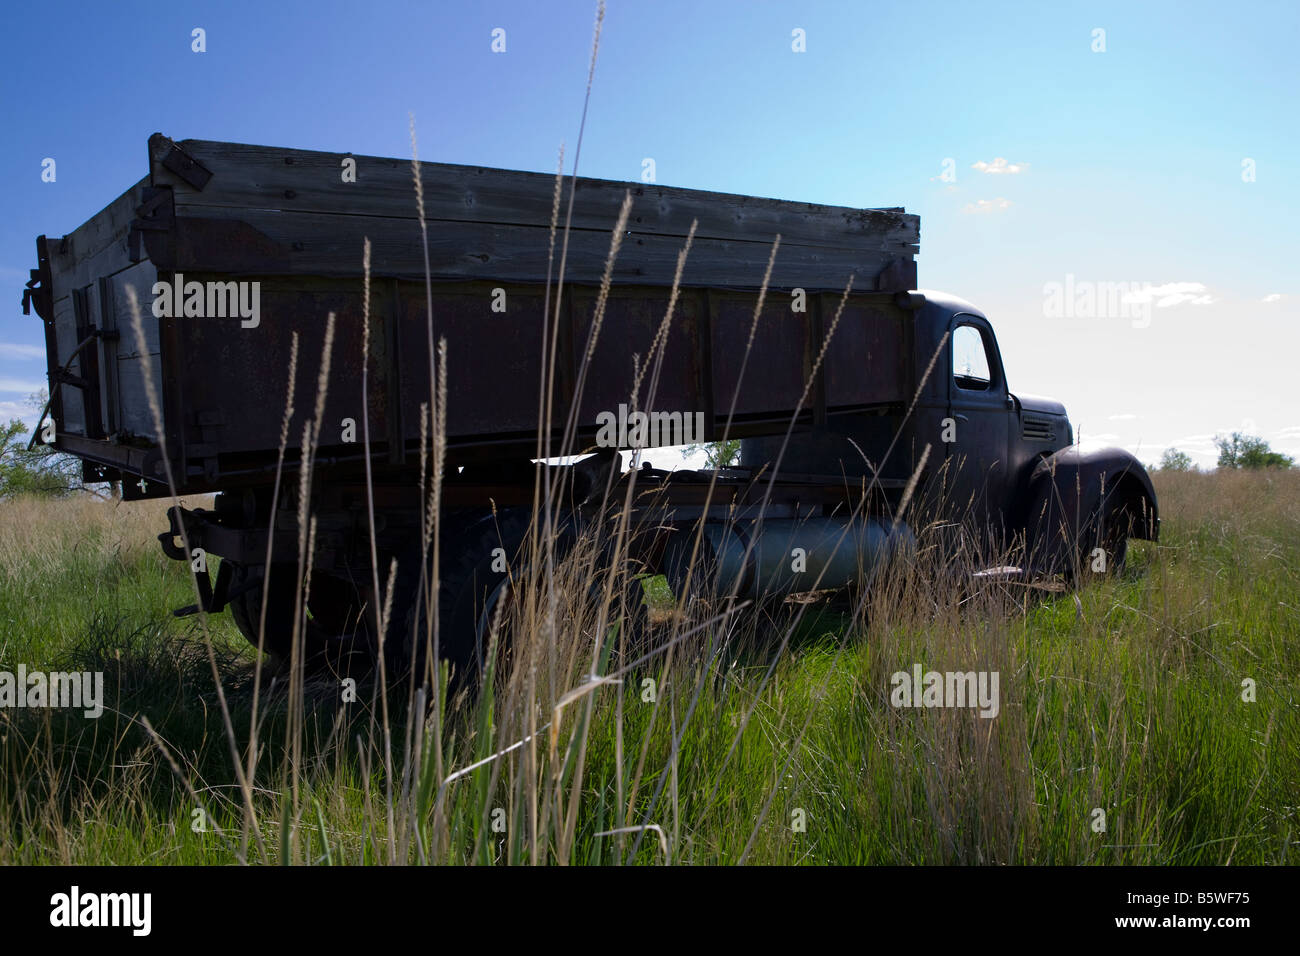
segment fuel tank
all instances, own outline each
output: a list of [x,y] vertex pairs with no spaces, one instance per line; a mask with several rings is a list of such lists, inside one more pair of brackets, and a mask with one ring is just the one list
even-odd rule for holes
[[[767,519],[760,524],[752,520],[706,522],[693,581],[714,581],[719,592],[726,593],[734,586],[738,595],[744,597],[843,588],[853,584],[868,583],[893,560],[915,553],[915,536],[904,523],[892,528],[890,520],[878,518],[813,517],[804,519]],[[666,577],[677,592],[685,580],[690,548],[686,541],[667,555]]]

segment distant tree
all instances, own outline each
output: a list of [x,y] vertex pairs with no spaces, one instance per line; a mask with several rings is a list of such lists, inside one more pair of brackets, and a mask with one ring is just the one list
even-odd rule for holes
[[1287,469],[1293,467],[1295,463],[1291,457],[1271,450],[1267,442],[1259,437],[1233,432],[1228,437],[1216,436],[1214,442],[1219,450],[1218,466],[1222,468],[1247,469],[1257,469],[1272,468]]
[[730,440],[688,445],[682,450],[683,458],[692,456],[702,451],[705,455],[707,467],[713,469],[723,468],[738,463],[741,443],[739,438]]
[[78,460],[39,443],[27,450],[29,428],[21,419],[11,419],[6,425],[0,426],[0,498],[21,494],[29,494],[58,497],[65,496],[81,488],[81,470]]
[[1166,449],[1157,467],[1161,470],[1168,471],[1186,472],[1194,469],[1193,461],[1190,456],[1174,447]]
[[[30,430],[22,420],[14,418],[0,428],[0,498],[23,494],[62,497],[83,489],[81,463],[76,459],[38,441],[28,448]],[[29,396],[27,404],[37,411],[44,411],[47,403],[47,393],[43,389]]]

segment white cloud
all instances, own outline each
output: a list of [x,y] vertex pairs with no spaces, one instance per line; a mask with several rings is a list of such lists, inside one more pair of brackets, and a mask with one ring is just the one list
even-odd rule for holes
[[1116,421],[1132,420],[1138,418],[1137,414],[1127,413],[1110,415],[1107,420]]
[[34,425],[39,414],[38,410],[31,408],[26,402],[6,401],[0,401],[0,422],[6,423],[13,418],[21,419],[30,426]]
[[1170,282],[1158,285],[1144,284],[1141,289],[1130,292],[1124,296],[1124,301],[1141,304],[1154,302],[1156,308],[1167,308],[1186,303],[1197,305],[1207,305],[1216,301],[1207,292],[1207,287],[1201,282]]
[[1000,198],[989,200],[981,199],[973,203],[967,204],[963,209],[963,213],[990,213],[999,212],[1008,208],[1012,204],[1009,200],[999,197]]
[[1285,297],[1283,294],[1273,293],[1266,296],[1261,300],[1265,303],[1271,303],[1276,302]]
[[38,381],[27,381],[5,377],[0,377],[0,392],[16,392],[26,394],[30,394],[45,388],[45,383]]
[[1187,294],[1178,293],[1169,295],[1158,299],[1155,304],[1157,308],[1167,308],[1185,303],[1189,303],[1195,305],[1205,305],[1212,304],[1214,300],[1211,296],[1207,295],[1196,296]]
[[0,357],[19,359],[45,359],[46,353],[44,346],[36,346],[14,343],[8,343],[0,342]]
[[1009,163],[1004,157],[997,157],[991,163],[982,161],[972,164],[972,168],[987,174],[1018,174],[1028,169],[1028,163]]

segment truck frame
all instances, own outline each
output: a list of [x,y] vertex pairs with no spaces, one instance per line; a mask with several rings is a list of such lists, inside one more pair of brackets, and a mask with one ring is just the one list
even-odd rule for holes
[[[1076,573],[1097,550],[1121,566],[1129,537],[1158,537],[1157,497],[1144,467],[1124,449],[1081,450],[1061,404],[1010,392],[991,321],[967,301],[915,288],[920,219],[897,208],[859,209],[579,178],[564,181],[542,174],[421,162],[418,210],[410,161],[154,136],[148,140],[149,173],[71,235],[37,238],[37,261],[22,302],[44,322],[54,448],[82,459],[86,481],[119,481],[126,500],[177,494],[217,493],[213,510],[173,507],[160,541],[167,556],[191,562],[194,549],[223,558],[215,580],[195,569],[203,610],[229,611],[255,646],[266,602],[265,649],[288,655],[300,586],[295,575],[302,531],[296,481],[275,479],[302,466],[295,439],[317,398],[311,366],[332,331],[331,373],[305,510],[316,519],[306,643],[311,651],[361,639],[373,651],[373,584],[397,559],[396,622],[428,606],[420,540],[425,523],[429,404],[445,388],[445,465],[439,507],[441,653],[462,676],[482,667],[484,622],[510,573],[493,555],[517,556],[534,518],[539,475],[559,497],[548,529],[563,538],[612,502],[628,502],[637,568],[686,588],[690,554],[704,557],[733,593],[753,597],[861,584],[865,572],[909,547],[909,521],[964,523],[989,550],[1018,546],[1023,574]],[[619,448],[673,444],[682,434],[692,441],[741,438],[740,464],[714,471],[621,470]],[[294,382],[294,439],[280,451],[293,340],[302,366]],[[139,298],[145,348],[136,347],[127,288]],[[608,265],[611,234],[630,199],[618,256]],[[434,340],[445,340],[445,374],[439,383]],[[160,409],[149,407],[146,374],[158,385]],[[789,569],[794,547],[810,557],[803,571]],[[665,425],[664,434],[637,435],[643,424]],[[397,662],[417,662],[410,638]]]

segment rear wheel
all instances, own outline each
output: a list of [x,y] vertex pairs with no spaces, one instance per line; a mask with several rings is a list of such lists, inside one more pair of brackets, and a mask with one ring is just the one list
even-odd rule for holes
[[[350,584],[318,572],[312,578],[305,618],[301,623],[304,659],[308,661],[339,660],[352,651],[356,643],[365,644],[369,633],[361,602]],[[267,653],[287,661],[291,657],[296,605],[298,594],[296,565],[276,564],[271,567],[266,605],[265,629],[262,646]],[[232,563],[229,608],[236,627],[252,646],[258,646],[266,577],[264,567]]]
[[[439,571],[439,657],[451,664],[451,690],[476,687],[487,667],[486,657],[497,611],[507,601],[522,573],[521,551],[529,526],[527,511],[503,510],[494,515],[449,516],[443,531]],[[425,573],[426,564],[421,543],[415,542],[399,561],[395,609],[386,644],[386,657],[395,677],[413,676],[425,683],[430,652]],[[510,642],[504,634],[498,637],[497,669],[508,661]]]
[[[438,597],[438,657],[451,666],[450,691],[476,691],[491,671],[496,679],[506,676],[531,635],[518,633],[526,624],[513,598],[532,576],[531,510],[521,508],[447,514],[442,521]],[[399,559],[392,620],[385,642],[385,661],[392,679],[416,678],[421,684],[428,684],[430,648],[424,557],[421,544],[415,541]],[[643,580],[635,575],[640,566],[629,558],[626,580],[621,569],[606,617],[605,639],[618,627],[609,668],[634,660],[648,652],[649,614]],[[578,600],[587,607],[586,623],[594,623],[590,613],[604,600],[609,561],[596,554],[592,568],[568,568],[557,586],[560,601]],[[557,566],[570,554],[580,537],[576,517],[560,516],[551,546]],[[566,621],[576,609],[564,606],[559,613]],[[585,593],[572,593],[575,582]]]

